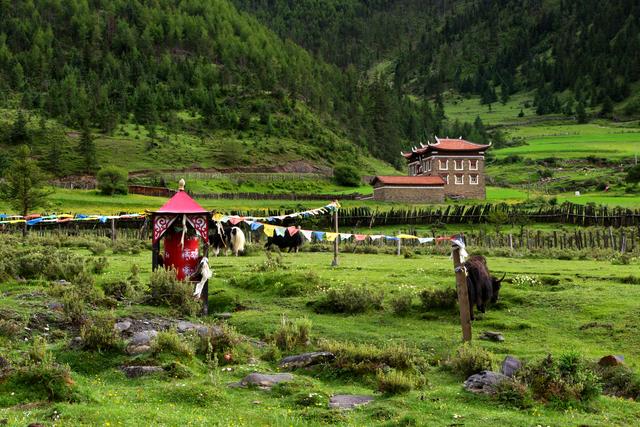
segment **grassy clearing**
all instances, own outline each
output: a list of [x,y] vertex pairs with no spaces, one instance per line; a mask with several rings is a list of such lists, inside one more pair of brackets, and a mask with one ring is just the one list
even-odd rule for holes
[[[417,294],[424,290],[444,290],[455,286],[449,258],[445,256],[419,256],[409,259],[387,255],[342,254],[338,268],[330,268],[331,253],[284,254],[282,275],[302,275],[314,270],[319,286],[302,287],[303,291],[284,297],[276,293],[233,284],[252,279],[265,256],[214,258],[211,263],[216,276],[211,282],[212,303],[226,298],[240,303],[243,309],[234,313],[229,323],[241,333],[257,339],[268,339],[281,325],[283,314],[289,319],[308,319],[311,323],[311,349],[325,341],[350,343],[350,347],[332,346],[353,353],[364,343],[380,348],[415,349],[428,364],[425,373],[427,384],[395,396],[376,394],[375,377],[343,376],[326,372],[296,372],[296,384],[268,392],[256,389],[229,389],[226,384],[254,371],[275,371],[276,361],[257,361],[230,365],[231,371],[205,365],[201,357],[179,359],[193,373],[189,378],[152,377],[133,380],[125,378],[118,369],[126,361],[146,360],[116,352],[89,353],[67,349],[66,344],[74,333],[51,333],[48,346],[57,362],[69,364],[81,398],[75,403],[38,403],[26,409],[10,398],[11,389],[0,395],[0,419],[6,418],[9,425],[25,425],[32,422],[50,422],[57,416],[62,425],[319,425],[323,424],[360,425],[446,425],[463,422],[467,426],[486,426],[488,421],[506,426],[539,425],[637,425],[640,421],[637,402],[600,396],[590,410],[562,410],[537,403],[524,411],[462,390],[460,377],[437,366],[455,350],[461,338],[456,310],[423,310]],[[505,343],[477,341],[477,345],[489,352],[495,365],[508,353],[527,360],[537,360],[549,353],[557,355],[571,348],[592,360],[605,354],[622,354],[635,371],[640,367],[640,340],[637,333],[637,300],[640,296],[640,287],[615,278],[638,274],[638,264],[619,266],[606,261],[572,261],[490,258],[490,266],[495,273],[507,272],[507,279],[520,275],[551,276],[559,280],[558,286],[528,286],[525,281],[504,285],[500,303],[474,323],[474,338],[485,330],[500,330],[506,337]],[[20,282],[7,281],[0,283],[0,309],[4,314],[15,313],[24,321],[35,312],[47,312],[46,304],[56,299],[44,293],[51,285],[41,281]],[[307,303],[321,299],[329,289],[341,290],[349,286],[363,287],[384,295],[383,307],[352,315],[316,313]],[[361,393],[375,396],[377,401],[356,411],[341,413],[314,406],[302,406],[299,392],[327,395],[338,393]],[[140,265],[140,280],[147,284],[150,272],[148,251],[135,255],[114,255],[107,251],[109,267],[96,278],[98,285],[108,280],[127,279],[132,263]],[[117,317],[147,314],[171,316],[172,309],[120,303],[114,310]],[[20,337],[12,340],[0,336],[3,356],[15,363],[30,345]],[[407,294],[412,301],[409,311],[402,316],[393,315],[390,300]],[[87,249],[73,249],[78,256],[91,256]],[[30,333],[20,331],[31,340],[36,328]]]

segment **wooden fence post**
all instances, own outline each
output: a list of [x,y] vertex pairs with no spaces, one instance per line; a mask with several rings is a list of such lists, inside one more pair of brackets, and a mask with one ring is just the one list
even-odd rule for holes
[[112,242],[115,242],[116,240],[116,233],[115,220],[113,217],[111,220],[111,234]]
[[[208,285],[208,279],[204,284],[202,291],[202,297],[201,295],[203,307],[202,308],[202,315],[207,317],[208,313],[208,309],[209,297],[208,292],[209,294]],[[206,243],[204,247],[203,256],[207,258],[208,258],[209,248],[209,243]]]
[[400,256],[401,254],[401,248],[402,242],[400,237],[397,237],[397,256]]
[[461,262],[460,255],[460,247],[454,243],[452,245],[452,254],[454,269],[456,277],[456,283],[460,313],[460,320],[462,329],[463,341],[466,342],[470,342],[472,338],[472,334],[470,314],[466,270]]
[[[336,238],[334,241],[334,255],[332,263],[332,267],[334,267],[338,266],[339,243],[340,236],[337,234]],[[338,220],[338,208],[336,207],[334,211],[334,232],[339,233]]]

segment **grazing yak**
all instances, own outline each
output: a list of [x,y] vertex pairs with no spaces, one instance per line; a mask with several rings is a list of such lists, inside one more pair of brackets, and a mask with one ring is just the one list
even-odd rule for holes
[[239,252],[243,252],[245,249],[245,235],[239,227],[228,227],[216,226],[218,227],[213,227],[214,233],[209,236],[209,242],[215,255],[217,257],[221,249],[224,249],[225,256],[229,248],[236,257]]
[[[297,253],[300,247],[303,243],[303,238],[302,233],[298,232],[290,236],[288,229],[283,236],[279,236],[275,234],[271,237],[268,237],[265,245],[265,249],[270,250],[272,245],[276,245],[280,250],[287,249],[290,253],[292,250]],[[298,226],[298,231],[300,228]]]
[[475,304],[480,312],[484,313],[488,304],[497,302],[501,284],[506,274],[499,280],[490,274],[485,257],[481,256],[471,256],[464,264],[467,271],[467,282],[470,310],[471,319],[474,320],[474,313],[473,306]]

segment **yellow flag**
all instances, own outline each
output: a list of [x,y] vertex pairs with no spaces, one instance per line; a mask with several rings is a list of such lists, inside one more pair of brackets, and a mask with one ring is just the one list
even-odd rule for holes
[[327,241],[333,242],[334,241],[335,241],[338,235],[338,233],[335,233],[327,232],[325,236]]
[[404,234],[400,234],[396,237],[398,237],[402,239],[417,239],[419,238],[413,235]]
[[222,214],[218,213],[217,213],[213,215],[213,220],[217,222],[220,222],[223,216]]
[[273,237],[273,236],[275,232],[275,225],[265,224],[263,226],[263,232],[269,237]]

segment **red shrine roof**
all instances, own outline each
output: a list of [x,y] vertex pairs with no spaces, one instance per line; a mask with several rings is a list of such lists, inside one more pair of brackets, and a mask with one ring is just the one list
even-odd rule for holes
[[416,154],[423,154],[432,151],[468,152],[484,151],[492,145],[490,144],[479,144],[468,141],[461,138],[457,139],[445,138],[440,138],[436,137],[436,142],[425,145],[421,144],[421,147],[412,149],[411,152],[406,153],[402,152],[400,153],[406,158],[410,158]]
[[181,189],[168,201],[159,209],[155,213],[178,213],[195,214],[208,213],[208,211],[203,208],[188,195],[185,191]]
[[372,185],[378,182],[385,185],[416,186],[441,186],[445,184],[444,180],[439,176],[375,176],[371,182]]

